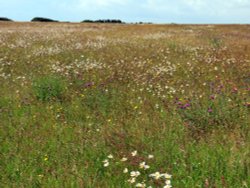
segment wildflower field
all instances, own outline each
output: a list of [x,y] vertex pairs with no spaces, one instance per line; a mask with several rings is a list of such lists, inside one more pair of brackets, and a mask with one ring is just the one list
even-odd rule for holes
[[155,25],[52,23],[8,23],[0,22],[0,187],[14,187],[23,188],[32,187],[121,188],[147,187],[145,188],[250,188],[250,182],[250,59],[250,25]]

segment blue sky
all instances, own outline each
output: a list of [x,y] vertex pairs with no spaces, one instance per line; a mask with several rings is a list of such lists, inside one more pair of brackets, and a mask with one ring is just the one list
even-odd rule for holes
[[63,21],[81,21],[85,19],[120,19],[127,22],[135,22],[139,21],[161,23],[250,23],[250,0],[0,0],[0,17],[7,17],[19,21],[28,21],[37,16],[42,17],[46,17]]

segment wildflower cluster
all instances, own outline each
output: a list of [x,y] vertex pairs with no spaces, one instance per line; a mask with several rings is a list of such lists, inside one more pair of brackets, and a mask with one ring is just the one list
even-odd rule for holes
[[[122,168],[121,173],[125,175],[126,182],[134,186],[134,187],[147,188],[151,188],[156,187],[160,185],[164,188],[170,188],[172,187],[171,182],[172,175],[171,175],[167,173],[153,172],[152,174],[151,166],[148,164],[153,162],[154,158],[154,156],[150,154],[146,157],[144,161],[139,161],[137,160],[142,158],[138,155],[138,151],[136,150],[132,152],[131,152],[129,156],[125,157],[125,156],[120,159],[115,160],[114,156],[110,154],[111,155],[108,155],[106,159],[102,161],[103,163],[103,167],[109,167],[112,162],[112,167],[115,166],[121,168]],[[148,162],[145,161],[147,160]]]
[[[249,158],[249,134],[250,84],[249,72],[250,68],[249,25],[226,26],[218,25],[157,25],[77,23],[21,23],[17,22],[7,23],[0,22],[0,118],[1,156],[0,187],[70,187],[163,187],[168,188],[172,186],[169,171],[174,174],[174,187],[247,187],[250,183],[248,170]],[[157,151],[154,156],[135,151],[130,152],[131,147],[146,151]],[[108,151],[115,155],[99,156]],[[171,166],[165,165],[171,161]]]

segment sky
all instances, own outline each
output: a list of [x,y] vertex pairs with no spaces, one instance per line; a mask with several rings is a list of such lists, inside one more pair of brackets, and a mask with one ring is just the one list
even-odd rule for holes
[[28,21],[35,17],[45,17],[62,21],[67,21],[78,22],[87,19],[120,19],[126,22],[137,22],[142,21],[142,22],[165,23],[191,23],[195,24],[208,23],[238,23],[242,24],[246,23],[250,24],[250,0],[0,0],[0,17],[6,17],[18,21]]

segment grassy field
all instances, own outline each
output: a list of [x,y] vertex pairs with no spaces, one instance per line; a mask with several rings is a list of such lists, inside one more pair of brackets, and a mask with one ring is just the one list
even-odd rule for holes
[[0,187],[15,187],[22,188],[33,187],[120,188],[147,187],[202,188],[250,188],[250,115],[250,25],[126,25],[59,23],[1,23],[0,27]]

